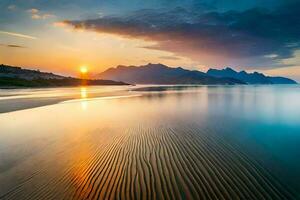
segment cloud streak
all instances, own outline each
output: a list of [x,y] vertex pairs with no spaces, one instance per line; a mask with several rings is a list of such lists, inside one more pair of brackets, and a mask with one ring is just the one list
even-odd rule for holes
[[11,44],[0,44],[0,46],[2,46],[12,48],[27,48],[27,47],[19,45]]
[[35,40],[39,38],[35,37],[32,36],[19,33],[12,32],[2,31],[0,29],[0,34],[4,34],[7,35],[21,38]]
[[16,5],[12,4],[13,5],[10,5],[6,8],[11,11],[12,11],[16,9],[18,7]]
[[157,42],[155,44],[144,48],[162,50],[171,52],[177,55],[189,57],[195,60],[201,61],[205,64],[214,64],[216,60],[225,61],[239,65],[258,66],[264,66],[266,65],[276,67],[281,66],[281,60],[293,57],[294,51],[300,48],[300,2],[292,2],[294,3],[285,4],[272,11],[258,8],[249,9],[244,11],[210,12],[194,10],[188,10],[180,7],[168,10],[148,9],[141,10],[118,16],[105,16],[96,19],[78,20],[67,20],[62,23],[76,29],[106,33],[116,34],[131,38],[139,38],[144,40]]

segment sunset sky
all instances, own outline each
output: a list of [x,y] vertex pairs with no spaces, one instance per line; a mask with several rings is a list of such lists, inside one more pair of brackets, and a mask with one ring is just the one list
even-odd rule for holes
[[150,63],[161,63],[172,66],[178,66],[205,71],[209,68],[221,68],[228,66],[238,69],[254,70],[273,75],[278,75],[290,77],[300,82],[300,0],[246,0],[242,1],[234,0],[188,0],[184,1],[174,0],[72,0],[0,0],[0,63],[26,67],[68,75],[76,75],[82,65],[87,66],[91,73],[98,73],[110,67],[121,65],[140,65]]

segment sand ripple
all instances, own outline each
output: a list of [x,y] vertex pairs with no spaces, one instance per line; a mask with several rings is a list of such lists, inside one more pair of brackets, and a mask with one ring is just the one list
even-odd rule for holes
[[[158,125],[144,125],[134,126],[126,129],[126,131],[100,130],[101,136],[94,138],[94,142],[81,141],[80,145],[84,145],[89,153],[75,161],[71,159],[64,165],[57,164],[57,170],[50,176],[47,172],[49,162],[37,167],[36,174],[31,175],[18,185],[2,195],[0,199],[125,199],[212,199],[216,200],[241,199],[268,199],[273,200],[296,199],[293,193],[285,187],[265,169],[261,167],[258,163],[247,156],[236,147],[226,141],[213,130],[201,127],[196,124],[184,125]],[[76,154],[76,145],[72,148],[67,147],[71,150],[64,152],[57,152],[56,160],[67,160],[66,157],[72,155],[79,158]]]

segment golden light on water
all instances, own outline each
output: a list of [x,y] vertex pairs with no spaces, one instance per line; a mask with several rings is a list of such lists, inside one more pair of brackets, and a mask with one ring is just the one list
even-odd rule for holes
[[81,87],[80,90],[80,95],[81,99],[86,99],[87,97],[87,91],[86,87]]
[[81,109],[84,111],[86,111],[88,106],[88,102],[86,101],[82,101],[81,104]]
[[87,88],[85,87],[81,87],[80,90],[80,96],[82,100],[81,102],[81,106],[82,110],[85,110],[83,111],[87,110],[87,101],[84,99],[87,99],[88,95],[87,94]]

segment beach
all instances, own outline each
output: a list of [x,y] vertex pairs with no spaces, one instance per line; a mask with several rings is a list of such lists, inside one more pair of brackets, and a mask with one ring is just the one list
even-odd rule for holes
[[[36,93],[13,95],[6,95],[7,99],[12,98],[18,106],[23,100],[31,103],[19,108],[1,108],[0,121],[0,199],[217,199],[299,199],[299,184],[300,176],[297,170],[300,164],[296,161],[298,154],[295,150],[300,139],[298,133],[300,129],[298,116],[300,112],[298,105],[300,97],[298,86],[276,88],[268,86],[261,87],[233,86],[203,86],[188,88],[161,87],[156,90],[152,88],[134,90],[126,88],[116,88],[113,95],[108,95],[106,88],[93,88],[62,90],[61,95],[53,96],[51,90]],[[276,114],[270,110],[276,107]],[[39,98],[48,99],[41,102]]]

